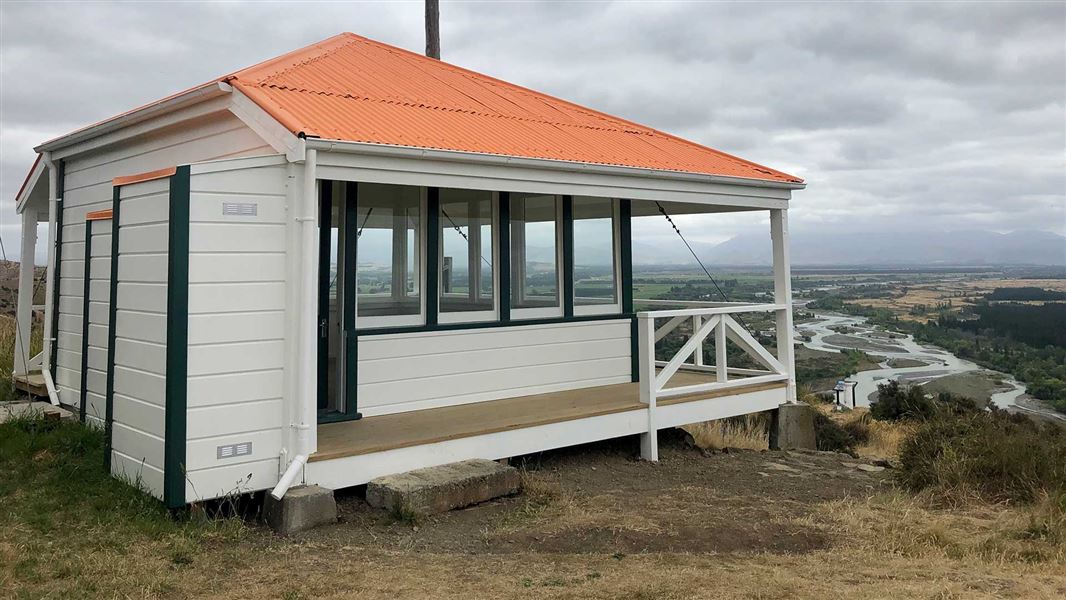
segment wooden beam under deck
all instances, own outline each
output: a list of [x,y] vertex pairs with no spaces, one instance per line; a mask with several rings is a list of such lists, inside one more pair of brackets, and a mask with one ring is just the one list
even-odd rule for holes
[[[623,383],[618,384],[490,401],[371,417],[359,420],[319,425],[318,433],[318,451],[308,459],[313,462],[373,453],[579,419],[646,408],[639,402],[639,383]],[[772,382],[683,396],[661,401],[662,406],[785,387],[785,382]],[[680,371],[671,378],[671,387],[713,382],[716,377],[712,374]]]

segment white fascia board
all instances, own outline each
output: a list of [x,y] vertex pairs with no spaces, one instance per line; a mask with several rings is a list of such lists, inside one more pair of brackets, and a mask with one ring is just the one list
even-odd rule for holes
[[[44,200],[47,206],[48,192],[48,179],[42,177],[47,171],[47,167],[44,160],[38,160],[29,175],[25,185],[16,198],[16,213],[21,214],[25,209],[28,202],[33,198],[40,198]],[[43,186],[43,191],[39,191],[38,186]]]
[[82,153],[182,121],[228,108],[228,101],[221,104],[207,101],[228,94],[229,85],[219,82],[213,82],[184,93],[88,127],[45,143],[35,148],[37,152],[52,151],[54,160]]
[[303,138],[299,138],[239,90],[224,84],[230,92],[230,101],[229,110],[272,147],[277,152],[285,155],[292,162],[299,162],[304,160],[306,147]]
[[319,177],[340,180],[519,192],[581,195],[737,207],[756,209],[786,209],[793,189],[803,189],[803,184],[781,183],[739,178],[730,178],[543,159],[531,159],[485,154],[307,138],[307,147],[319,149]]

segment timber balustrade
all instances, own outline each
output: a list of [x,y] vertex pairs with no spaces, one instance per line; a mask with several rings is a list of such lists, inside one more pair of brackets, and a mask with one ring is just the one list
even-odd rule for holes
[[[744,313],[774,313],[778,316],[789,309],[788,305],[658,300],[636,300],[637,303],[684,307],[670,310],[645,311],[637,313],[640,400],[654,410],[656,400],[789,380],[791,375],[787,364],[767,350],[734,316]],[[656,360],[656,344],[687,321],[691,322],[691,332],[681,347],[668,361]],[[713,373],[717,376],[714,382],[672,387],[667,387],[668,380],[680,369]],[[760,369],[728,367],[726,349],[729,339],[764,368]],[[715,365],[705,365],[703,349],[704,342],[713,335],[715,350]]]

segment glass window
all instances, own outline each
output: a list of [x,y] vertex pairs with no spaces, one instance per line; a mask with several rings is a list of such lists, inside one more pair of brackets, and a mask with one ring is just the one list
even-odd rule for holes
[[[481,318],[493,318],[495,307],[494,301],[493,206],[493,192],[471,190],[441,189],[439,193],[441,238],[440,281],[440,313],[442,317],[447,313],[467,313],[466,317]],[[470,315],[476,312],[484,312],[490,314]]]
[[558,247],[558,232],[559,198],[551,195],[512,194],[510,198],[510,209],[511,307],[515,309],[542,309],[535,314],[561,314]]
[[420,239],[421,205],[421,188],[408,186],[359,183],[357,205],[358,224],[357,228],[358,244],[357,253],[358,317],[366,318],[365,325],[421,324],[422,305],[420,268],[422,260]]
[[573,201],[574,229],[574,281],[575,313],[583,306],[610,305],[618,304],[618,292],[614,208],[615,202],[609,198],[575,197]]

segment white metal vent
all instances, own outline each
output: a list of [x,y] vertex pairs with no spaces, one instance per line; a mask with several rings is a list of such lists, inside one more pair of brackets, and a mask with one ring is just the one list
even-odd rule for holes
[[219,460],[231,458],[248,455],[252,454],[252,441],[218,446],[217,447],[217,459]]
[[224,216],[257,216],[258,203],[245,203],[223,202],[222,211]]

